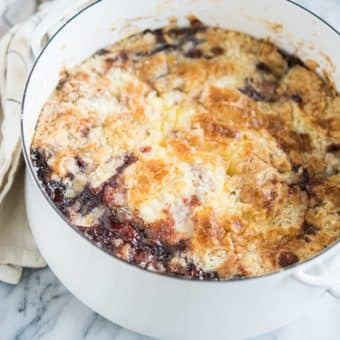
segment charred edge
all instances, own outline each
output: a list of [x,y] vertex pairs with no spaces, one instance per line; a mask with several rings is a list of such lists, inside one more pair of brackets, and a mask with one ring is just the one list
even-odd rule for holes
[[298,172],[301,166],[301,164],[292,164],[292,169],[296,174]]
[[307,133],[297,133],[296,136],[298,148],[303,152],[311,152],[313,148],[313,146],[311,138],[309,134]]
[[213,47],[211,49],[211,53],[215,56],[219,56],[224,54],[225,52],[225,51],[222,47],[218,46]]
[[107,68],[109,68],[114,64],[117,62],[125,63],[126,62],[129,60],[129,56],[127,52],[125,51],[120,51],[117,56],[112,57],[108,57],[104,59],[104,61],[106,65]]
[[288,68],[293,68],[291,67],[297,66],[306,67],[302,60],[298,57],[294,55],[289,53],[286,51],[282,49],[278,49],[278,51],[285,60],[286,60]]
[[[310,137],[307,133],[300,133],[293,131],[287,131],[286,133],[286,137],[283,132],[284,131],[279,131],[275,133],[277,134],[276,135],[279,139],[279,143],[283,150],[289,155],[292,150],[295,150],[300,152],[304,152],[308,153],[312,151],[314,147],[312,143],[312,141]],[[295,168],[299,168],[301,164],[296,164],[292,158],[290,160],[294,167]]]
[[177,45],[173,44],[169,44],[165,43],[167,44],[162,44],[158,46],[149,53],[148,55],[152,55],[160,52],[173,51],[178,49],[180,47]]
[[340,142],[339,144],[337,143],[333,143],[329,145],[328,145],[326,149],[327,152],[331,153],[335,153],[340,151]]
[[308,235],[316,235],[320,229],[319,227],[313,224],[309,223],[306,221],[305,220],[302,226],[302,230],[303,234]]
[[199,38],[195,35],[189,35],[183,37],[179,40],[178,44],[182,53],[184,57],[191,58],[201,58],[203,57],[207,59],[210,59],[214,57],[210,53],[206,54],[202,53],[204,52],[198,48],[198,45],[202,44],[205,40]]
[[243,94],[247,95],[247,96],[255,101],[263,101],[265,100],[265,96],[263,95],[258,91],[249,83],[247,83],[244,88],[239,89]]
[[198,28],[203,28],[204,26],[203,22],[196,17],[192,16],[191,15],[188,19],[191,27]]
[[271,68],[265,63],[263,62],[258,62],[256,65],[256,70],[257,70],[264,73],[271,74],[272,72]]
[[67,72],[67,74],[63,76],[60,78],[56,87],[57,92],[58,91],[62,90],[65,83],[67,83],[67,82],[69,78],[69,74]]
[[256,101],[274,102],[277,98],[276,90],[278,85],[277,79],[266,79],[264,76],[263,79],[255,79],[251,77],[245,79],[245,86],[239,90],[250,98]]
[[173,44],[164,43],[159,45],[152,50],[150,51],[139,51],[134,54],[138,57],[146,57],[151,56],[158,53],[163,52],[168,52],[172,51],[177,50],[179,49],[179,45]]
[[118,54],[120,55],[118,56],[121,61],[124,62],[128,61],[129,59],[128,53],[126,51],[122,51]]
[[294,164],[291,160],[292,168],[292,169],[294,172],[299,174],[299,177],[297,181],[291,185],[295,186],[294,185],[298,186],[301,190],[306,191],[307,194],[310,194],[310,185],[314,183],[314,181],[312,177],[309,174],[307,170],[307,169],[302,167],[301,164]]
[[312,242],[311,241],[311,240],[307,235],[303,234],[297,234],[296,238],[299,240],[303,240],[308,243]]
[[299,183],[298,181],[298,185],[302,190],[306,191],[311,180],[307,170],[304,167],[303,170],[300,176]]
[[297,263],[299,260],[298,256],[294,253],[291,251],[282,251],[279,255],[278,262],[281,267],[286,267],[293,264]]
[[196,48],[192,48],[192,49],[188,51],[188,52],[184,54],[185,57],[193,59],[201,58],[203,55],[203,53],[200,49]]
[[104,61],[107,69],[111,68],[116,62],[124,63],[128,61],[129,60],[129,56],[127,52],[125,51],[120,51],[119,54],[113,57],[106,57]]
[[307,242],[307,243],[311,242],[311,240],[310,236],[315,236],[318,232],[320,229],[319,227],[310,223],[306,221],[305,220],[301,227],[301,232],[297,235],[297,239],[301,239]]
[[298,104],[301,105],[303,104],[303,100],[301,96],[299,94],[295,94],[291,96],[291,99]]
[[[164,52],[169,52],[177,50],[181,52],[185,57],[190,58],[199,58],[204,57],[209,59],[217,55],[220,55],[224,53],[224,50],[220,47],[216,47],[211,51],[213,55],[204,56],[202,51],[196,47],[204,40],[199,39],[194,35],[207,27],[202,26],[197,23],[194,26],[181,28],[173,28],[168,31],[164,31],[160,29],[152,30],[148,29],[142,32],[145,34],[152,34],[156,37],[156,41],[157,45],[152,51],[140,51],[136,52],[136,56],[141,57],[145,57],[153,55],[157,53]],[[167,42],[163,34],[167,34],[173,38],[178,38],[176,43],[172,44],[168,43]],[[192,48],[188,51],[184,51],[183,48],[186,43],[192,43]]]
[[186,36],[190,36],[195,34],[199,32],[204,32],[207,28],[208,27],[201,25],[203,26],[197,26],[183,27],[177,28],[179,27],[172,28],[166,32],[171,36],[180,36],[178,37]]
[[163,29],[157,29],[153,30],[147,29],[143,31],[143,34],[150,34],[154,35],[157,43],[161,44],[165,44],[166,42],[166,40],[164,36],[164,32]]
[[104,48],[99,50],[94,54],[100,56],[101,56],[109,54],[111,52],[107,49]]

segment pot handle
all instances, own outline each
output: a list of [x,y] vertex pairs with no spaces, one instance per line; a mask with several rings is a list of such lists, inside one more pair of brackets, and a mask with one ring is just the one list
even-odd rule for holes
[[37,26],[32,34],[30,43],[32,52],[34,58],[37,58],[49,38],[48,33],[51,31],[55,32],[74,14],[82,8],[86,6],[93,1],[85,0],[75,0],[71,1],[67,0],[58,0],[51,3],[47,3],[41,6],[41,10],[42,20]]
[[322,265],[322,270],[320,274],[311,274],[307,273],[302,270],[297,271],[294,276],[297,280],[305,284],[312,286],[324,288],[333,296],[340,299],[340,253],[331,260],[331,263]]

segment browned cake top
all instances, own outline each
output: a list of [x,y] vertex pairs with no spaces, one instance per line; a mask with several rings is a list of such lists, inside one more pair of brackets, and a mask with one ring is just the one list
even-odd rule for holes
[[287,55],[272,44],[240,33],[202,25],[195,20],[190,28],[171,27],[140,33],[98,52],[78,66],[63,73],[56,89],[42,110],[32,145],[32,159],[48,193],[72,225],[76,226],[103,248],[128,261],[149,269],[194,278],[227,278],[261,275],[309,258],[338,239],[340,235],[339,205],[340,201],[339,155],[340,145],[340,98],[334,90],[297,58]]

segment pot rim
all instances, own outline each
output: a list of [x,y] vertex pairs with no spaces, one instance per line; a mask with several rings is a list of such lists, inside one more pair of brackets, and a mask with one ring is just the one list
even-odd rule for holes
[[[223,284],[250,281],[267,278],[283,273],[291,272],[298,267],[309,263],[322,256],[330,250],[335,248],[340,245],[340,240],[338,240],[311,257],[302,262],[296,263],[283,268],[277,271],[267,273],[257,276],[236,278],[225,280],[200,280],[188,278],[169,273],[152,271],[134,264],[122,259],[106,250],[97,246],[94,241],[85,237],[79,229],[72,225],[60,211],[51,199],[47,194],[33,167],[30,156],[30,150],[25,146],[24,121],[24,117],[25,101],[28,89],[31,79],[33,73],[38,64],[41,57],[50,44],[54,39],[67,25],[81,14],[104,0],[97,0],[78,11],[62,24],[57,30],[49,39],[36,58],[30,71],[25,86],[21,106],[20,136],[24,159],[27,167],[32,176],[34,181],[40,192],[51,207],[64,222],[74,231],[98,250],[109,256],[114,260],[117,260],[123,263],[146,273],[154,274],[167,279],[172,279],[201,284],[211,283]],[[292,0],[282,0],[304,11],[313,16],[319,21],[327,26],[340,37],[340,32],[320,16],[302,5]]]

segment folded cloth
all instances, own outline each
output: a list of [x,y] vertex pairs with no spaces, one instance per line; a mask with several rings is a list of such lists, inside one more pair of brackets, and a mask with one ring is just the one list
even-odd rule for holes
[[[15,284],[19,282],[23,267],[30,267],[40,268],[46,265],[36,246],[29,227],[24,204],[24,174],[21,154],[20,133],[20,125],[21,103],[25,84],[33,62],[30,40],[34,31],[42,20],[49,23],[53,19],[54,26],[46,32],[49,36],[73,13],[93,1],[85,0],[0,0],[0,96],[1,100],[0,117],[0,281]],[[61,17],[54,18],[57,14]]]
[[[40,20],[39,15],[31,16],[37,9],[38,4],[37,0],[2,0],[0,4],[0,34],[1,38],[0,47],[0,95],[1,99],[0,122],[1,129],[0,142],[0,280],[14,284],[20,279],[23,267],[44,267],[45,263],[36,246],[29,227],[25,211],[24,200],[24,190],[23,171],[20,142],[20,115],[22,94],[32,61],[29,43],[30,35]],[[30,17],[28,21],[21,23]]]

